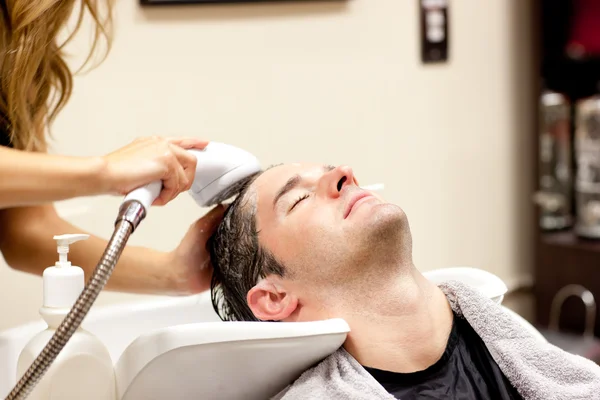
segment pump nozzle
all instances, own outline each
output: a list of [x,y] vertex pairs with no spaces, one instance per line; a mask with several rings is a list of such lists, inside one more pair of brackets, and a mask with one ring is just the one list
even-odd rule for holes
[[52,238],[57,241],[57,251],[59,255],[59,260],[54,264],[59,267],[62,266],[70,266],[71,264],[68,260],[67,255],[69,251],[69,245],[81,240],[85,240],[89,238],[89,234],[66,234],[62,235],[56,235]]
[[69,245],[81,240],[89,238],[89,234],[67,234],[63,235],[57,235],[52,238],[57,241],[57,250],[59,254],[59,261],[55,262],[55,266],[50,267],[45,269],[43,274],[44,302],[44,307],[55,308],[60,308],[71,307],[77,299],[84,287],[84,272],[79,266],[72,266],[70,261],[67,260],[67,255],[69,251]]

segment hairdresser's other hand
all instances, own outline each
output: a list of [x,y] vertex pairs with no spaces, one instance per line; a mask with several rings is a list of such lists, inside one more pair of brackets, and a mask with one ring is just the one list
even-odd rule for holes
[[124,195],[139,187],[157,180],[163,180],[163,189],[152,205],[164,205],[171,201],[180,193],[190,188],[194,178],[197,159],[185,149],[204,149],[209,142],[195,138],[185,137],[174,138],[153,136],[149,137],[138,138],[128,145],[104,156],[105,166],[102,178],[106,192]]
[[175,286],[178,294],[195,294],[209,289],[213,270],[210,260],[210,256],[207,250],[206,243],[217,227],[222,220],[226,206],[220,205],[214,208],[204,216],[191,225],[183,239],[177,248],[169,254],[169,260],[166,265],[174,275]]

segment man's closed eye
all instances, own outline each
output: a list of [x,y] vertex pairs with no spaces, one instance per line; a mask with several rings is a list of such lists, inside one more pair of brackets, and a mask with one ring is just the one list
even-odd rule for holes
[[309,194],[305,194],[301,196],[294,201],[292,206],[289,211],[291,212],[300,202],[308,198],[309,196]]

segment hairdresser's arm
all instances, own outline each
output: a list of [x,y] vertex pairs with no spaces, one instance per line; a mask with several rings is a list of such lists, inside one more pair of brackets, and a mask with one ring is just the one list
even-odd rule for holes
[[10,207],[51,202],[81,196],[87,196],[99,194],[107,191],[105,182],[103,182],[106,163],[102,157],[69,157],[27,152],[0,147],[0,209]]
[[[210,275],[208,256],[199,242],[206,239],[219,219],[221,209],[218,208],[194,224],[178,248],[171,252],[163,252],[141,247],[127,246],[124,251],[105,289],[137,293],[181,295],[195,293],[209,288]],[[57,259],[56,244],[52,238],[56,234],[73,232],[78,233],[87,233],[60,218],[53,207],[48,205],[0,210],[0,250],[11,267],[20,271],[41,275],[45,268],[54,264]],[[69,260],[84,269],[87,282],[107,245],[107,241],[92,235],[88,240],[79,242],[70,248]]]
[[207,142],[192,138],[169,138],[147,137],[138,139],[126,146],[105,156],[91,157],[73,157],[35,153],[0,147],[0,209],[19,206],[38,205],[76,197],[103,194],[125,194],[134,189],[155,180],[162,180],[164,188],[154,205],[164,205],[190,186],[195,172],[196,158],[183,149],[195,148],[200,149],[205,147]]

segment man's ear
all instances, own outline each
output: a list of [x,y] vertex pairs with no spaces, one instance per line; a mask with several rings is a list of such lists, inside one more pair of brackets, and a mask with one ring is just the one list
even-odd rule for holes
[[247,302],[252,312],[260,320],[267,321],[278,321],[283,320],[291,315],[296,309],[298,305],[298,299],[279,285],[275,277],[267,277],[263,279],[248,292],[247,297]]

